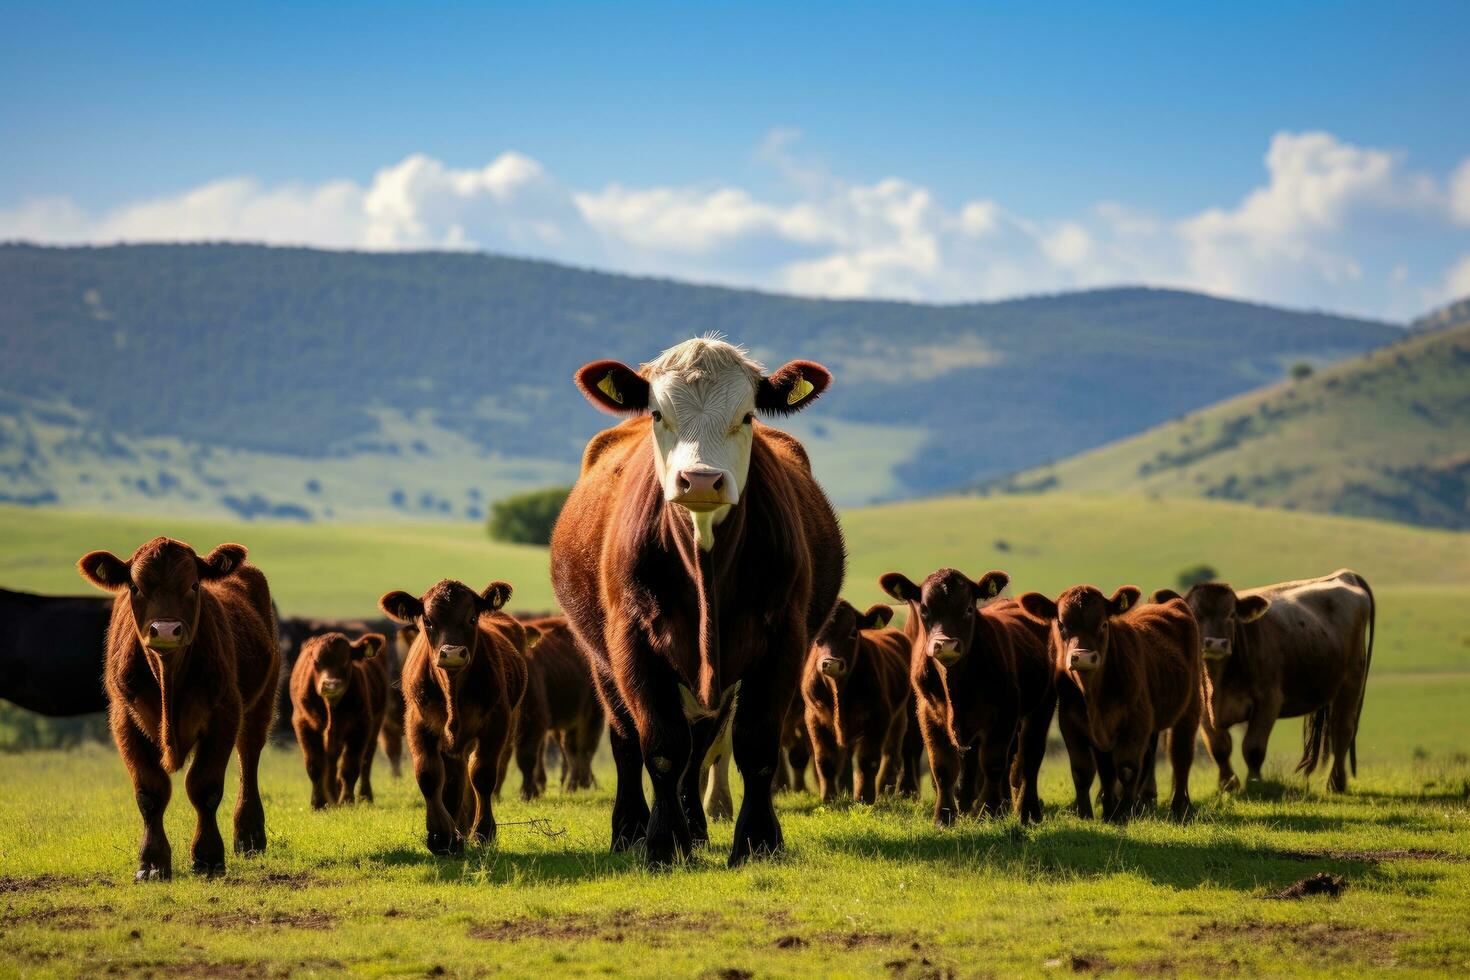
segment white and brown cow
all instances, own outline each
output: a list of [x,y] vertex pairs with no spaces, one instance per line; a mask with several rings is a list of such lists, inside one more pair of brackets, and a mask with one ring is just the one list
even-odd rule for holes
[[[1271,585],[1237,592],[1223,582],[1194,585],[1185,598],[1200,626],[1206,705],[1202,728],[1218,769],[1221,788],[1236,789],[1240,784],[1231,764],[1231,725],[1247,723],[1242,749],[1250,779],[1260,779],[1270,734],[1277,718],[1305,716],[1303,756],[1296,769],[1310,775],[1329,753],[1334,757],[1327,784],[1330,791],[1346,791],[1348,761],[1356,776],[1356,739],[1372,652],[1377,603],[1365,578],[1348,568],[1323,577]],[[1168,589],[1154,593],[1155,602],[1178,596]]]
[[[666,864],[708,837],[698,790],[700,765],[720,713],[739,692],[730,738],[745,786],[730,863],[780,850],[783,840],[770,795],[780,747],[780,723],[796,688],[809,642],[835,604],[846,560],[835,512],[812,475],[806,454],[795,438],[756,422],[755,413],[783,415],[805,408],[828,386],[830,374],[818,364],[795,360],[768,377],[741,347],[705,337],[680,343],[637,371],[617,361],[595,361],[577,372],[577,385],[598,409],[632,417],[592,438],[551,542],[551,574],[558,599],[590,661],[607,713],[618,778],[612,825],[615,850],[645,839],[649,862]],[[654,795],[651,812],[643,796],[641,772],[646,764]]]

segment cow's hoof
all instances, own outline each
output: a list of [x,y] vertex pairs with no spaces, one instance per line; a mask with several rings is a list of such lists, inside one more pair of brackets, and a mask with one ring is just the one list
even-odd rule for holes
[[223,876],[225,872],[225,866],[223,861],[202,861],[196,859],[192,865],[192,870],[195,875],[206,878],[211,879]]
[[158,881],[167,881],[171,879],[171,868],[167,866],[160,866],[145,864],[139,868],[135,875],[134,882],[138,883]]
[[1242,789],[1242,785],[1237,775],[1232,774],[1225,778],[1222,778],[1219,782],[1219,791],[1226,793],[1237,793]]
[[263,826],[254,828],[237,829],[234,838],[234,850],[237,855],[244,856],[251,856],[263,853],[266,849],[266,836]]
[[457,834],[434,831],[427,833],[426,845],[431,854],[442,857],[455,855],[463,851],[463,841]]

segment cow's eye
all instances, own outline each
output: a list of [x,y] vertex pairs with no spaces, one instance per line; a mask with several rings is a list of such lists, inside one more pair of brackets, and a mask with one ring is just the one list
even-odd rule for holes
[[426,631],[433,629],[433,623],[426,614],[422,620],[423,626]]
[[655,423],[660,423],[663,421],[663,414],[657,409],[651,411],[651,417]]
[[747,425],[752,424],[754,416],[753,413],[746,413],[743,418],[742,424]]

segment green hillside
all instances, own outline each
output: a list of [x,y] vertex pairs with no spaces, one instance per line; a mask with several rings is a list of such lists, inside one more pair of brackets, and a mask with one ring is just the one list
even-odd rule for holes
[[[939,493],[1089,449],[1279,378],[1296,360],[1324,364],[1363,354],[1403,335],[1396,325],[1318,313],[1292,311],[1167,289],[1123,288],[956,305],[810,299],[626,276],[474,253],[358,253],[219,244],[52,248],[0,243],[0,501],[96,511],[360,523],[476,519],[490,501],[521,490],[570,481],[586,441],[607,419],[581,401],[569,379],[589,359],[614,356],[635,364],[690,336],[721,331],[773,366],[797,356],[824,361],[837,379],[817,410],[791,420],[835,499],[846,506]],[[1086,385],[1056,385],[1053,379],[1086,376]],[[1006,438],[974,438],[977,424]]]
[[1130,490],[1160,495],[1221,498],[1300,510],[1349,514],[1451,528],[1470,528],[1470,321],[1413,335],[1398,343],[1296,381],[1287,381],[1218,404],[1111,445],[986,485],[985,492]]

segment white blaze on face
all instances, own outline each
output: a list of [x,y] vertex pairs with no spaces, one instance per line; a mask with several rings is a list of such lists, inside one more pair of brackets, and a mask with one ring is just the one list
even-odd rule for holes
[[706,551],[714,546],[713,529],[740,500],[749,470],[755,397],[762,370],[741,348],[719,340],[695,338],[670,349],[643,368],[650,384],[656,473],[666,502],[682,505],[691,516],[698,544]]

